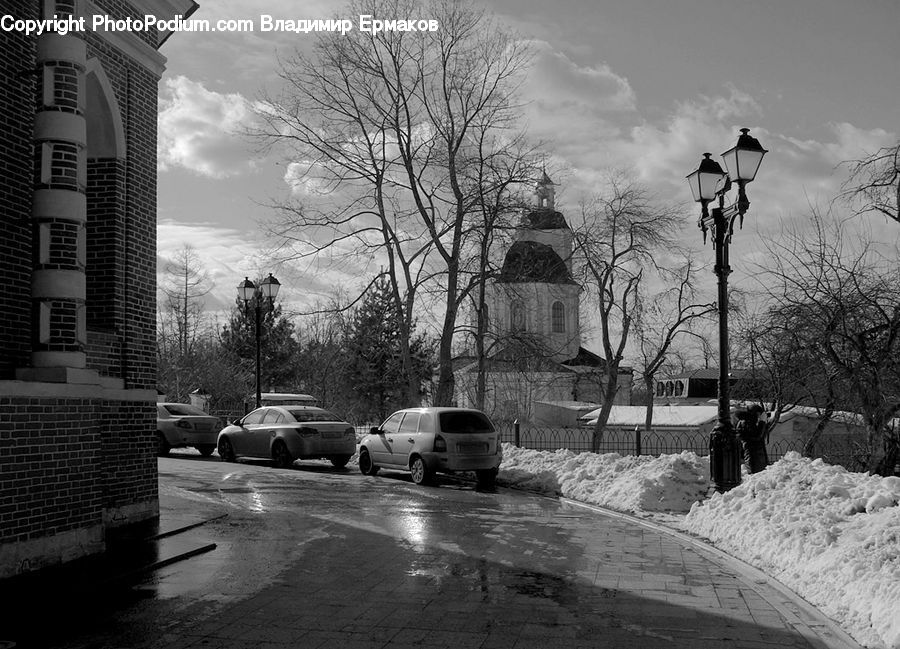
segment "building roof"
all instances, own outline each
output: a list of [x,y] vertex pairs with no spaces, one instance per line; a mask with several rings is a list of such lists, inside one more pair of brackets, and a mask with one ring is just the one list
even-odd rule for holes
[[[690,426],[697,426],[713,422],[717,419],[718,411],[717,406],[653,406],[653,427]],[[607,426],[614,426],[631,428],[644,425],[646,414],[646,406],[624,406],[616,405],[611,408]],[[600,412],[599,408],[580,416],[579,420],[590,425],[595,423]]]
[[536,209],[522,216],[520,222],[520,226],[527,229],[545,230],[560,229],[568,229],[569,227],[562,213],[551,208],[545,208]]
[[[712,379],[717,380],[719,377],[719,369],[717,368],[702,368],[691,370],[687,370],[676,375],[661,377],[657,380],[667,381],[665,380],[691,379]],[[749,370],[741,369],[730,369],[729,376],[732,380],[744,378],[749,372]]]
[[569,270],[565,263],[551,246],[533,241],[517,241],[510,248],[507,253],[497,282],[508,283],[536,282],[541,283],[568,284],[575,283]]

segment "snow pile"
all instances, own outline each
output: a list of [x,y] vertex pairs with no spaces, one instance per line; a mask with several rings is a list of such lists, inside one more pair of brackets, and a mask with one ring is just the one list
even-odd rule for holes
[[759,474],[745,475],[743,484],[724,494],[714,493],[709,499],[708,459],[689,452],[657,457],[527,450],[504,444],[504,457],[498,478],[498,483],[635,513],[681,512],[667,519],[668,524],[709,539],[716,546],[773,576],[830,616],[861,643],[873,648],[900,649],[900,478],[855,473],[792,453]]
[[757,475],[746,476],[741,486],[695,505],[683,521],[687,530],[710,539],[716,546],[764,570],[806,598],[839,623],[860,642],[872,647],[900,648],[900,506],[900,478],[858,474],[792,453]]
[[503,444],[503,459],[498,480],[502,484],[553,495],[560,495],[584,502],[632,512],[687,512],[695,501],[702,499],[709,489],[708,474],[708,460],[688,451],[677,455],[649,456],[623,456],[613,453],[608,454],[576,453],[568,450],[536,451]]

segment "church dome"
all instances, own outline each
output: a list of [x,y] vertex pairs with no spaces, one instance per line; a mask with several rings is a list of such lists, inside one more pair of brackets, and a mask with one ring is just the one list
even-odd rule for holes
[[523,228],[538,230],[568,229],[568,225],[562,213],[550,208],[538,208],[522,216],[520,224]]
[[533,241],[518,241],[511,246],[506,255],[498,281],[505,283],[528,282],[553,283],[559,284],[575,283],[565,263],[551,246]]

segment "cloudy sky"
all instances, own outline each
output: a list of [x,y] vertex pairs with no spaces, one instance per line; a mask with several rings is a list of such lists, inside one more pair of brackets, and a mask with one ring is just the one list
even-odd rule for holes
[[[731,259],[736,269],[762,247],[761,238],[802,217],[810,203],[828,204],[843,179],[840,163],[897,141],[900,131],[900,1],[886,0],[476,0],[529,43],[536,54],[522,90],[529,135],[547,143],[547,160],[559,172],[558,209],[571,213],[607,170],[628,167],[668,201],[688,203],[691,195],[683,177],[696,167],[704,150],[717,154],[734,145],[740,127],[748,127],[769,151],[756,181],[748,189],[753,206],[744,230],[735,237]],[[266,204],[291,192],[283,156],[265,156],[238,133],[252,118],[252,105],[266,92],[278,92],[278,60],[311,48],[316,34],[255,33],[175,33],[163,47],[169,65],[160,85],[159,146],[159,269],[186,242],[194,245],[216,285],[207,305],[213,310],[232,304],[239,280],[273,272],[284,282],[284,299],[297,305],[327,296],[337,281],[310,268],[279,267],[263,252],[273,243],[261,237],[261,224],[273,214]],[[271,0],[202,0],[194,18],[259,20],[260,13],[288,19],[344,18],[340,2]],[[875,236],[893,241],[900,227],[874,220],[868,224]],[[696,245],[700,257],[713,255],[709,246],[703,251],[693,214],[686,237]],[[349,285],[358,280],[351,276],[336,280]]]

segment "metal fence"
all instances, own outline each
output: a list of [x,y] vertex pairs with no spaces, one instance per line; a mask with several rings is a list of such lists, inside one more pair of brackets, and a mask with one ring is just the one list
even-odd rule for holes
[[[657,430],[651,431],[606,428],[598,449],[599,453],[617,453],[621,455],[654,455],[678,453],[686,450],[702,455],[709,455],[709,434],[695,430],[687,431]],[[548,428],[520,427],[517,438],[514,423],[502,423],[498,425],[501,435],[501,440],[525,448],[537,450],[547,450],[568,449],[574,452],[592,452],[592,428]],[[819,439],[807,455],[813,458],[820,458],[829,464],[840,465],[852,471],[865,471],[867,452],[861,441],[848,436],[828,436]],[[209,413],[229,422],[239,419],[249,410],[243,401],[221,401],[209,404]],[[774,462],[792,451],[804,454],[804,441],[797,439],[771,440],[767,447],[769,461]],[[355,425],[357,439],[368,433],[373,424]]]
[[[654,455],[678,453],[688,450],[701,455],[709,455],[709,434],[696,431],[650,431],[607,428],[604,432],[597,451],[601,453],[617,453],[621,455]],[[500,424],[501,441],[536,450],[568,449],[574,452],[592,452],[592,428],[545,428],[521,427],[517,433],[513,424]],[[863,445],[849,436],[820,438],[807,455],[813,458],[819,458],[830,464],[840,465],[852,471],[861,471],[865,469],[866,452]],[[767,446],[768,457],[771,462],[777,461],[790,452],[804,453],[804,441],[797,439],[772,440]]]

